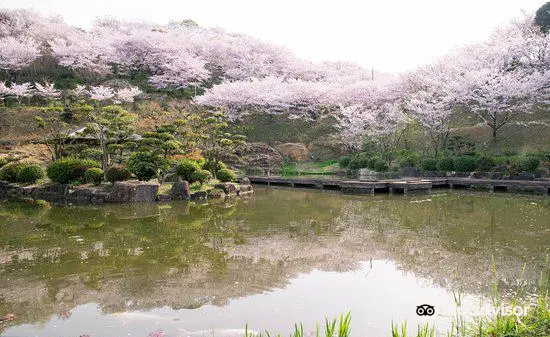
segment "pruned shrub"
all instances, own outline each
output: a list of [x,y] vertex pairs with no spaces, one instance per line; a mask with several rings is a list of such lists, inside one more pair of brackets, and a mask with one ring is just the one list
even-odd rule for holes
[[23,183],[32,184],[36,183],[39,179],[45,178],[45,174],[43,170],[40,166],[35,164],[31,164],[31,165],[24,166],[17,174],[17,182]]
[[207,161],[202,165],[202,169],[207,170],[213,173],[213,172],[217,172],[224,169],[227,169],[227,167],[222,161],[218,161],[216,164],[214,161]]
[[114,184],[114,182],[119,181],[123,181],[128,180],[131,176],[131,172],[125,167],[121,165],[113,165],[106,170],[105,175],[106,180]]
[[348,155],[340,157],[339,162],[339,167],[342,168],[347,168],[349,165],[351,160],[350,156],[346,156]]
[[14,183],[17,182],[17,177],[19,173],[26,165],[24,162],[20,161],[15,161],[17,162],[11,162],[6,164],[0,168],[0,180],[2,180]]
[[182,159],[176,168],[176,173],[185,180],[190,181],[191,177],[191,174],[201,169],[199,164],[195,161],[191,159],[187,158]]
[[451,157],[446,156],[444,157],[440,157],[438,160],[437,165],[437,169],[440,171],[447,172],[454,171],[454,159]]
[[137,152],[128,160],[127,167],[129,171],[133,174],[141,181],[147,181],[157,176],[159,161],[158,157],[154,153],[148,152]]
[[495,162],[492,156],[484,155],[477,160],[477,169],[480,171],[492,171],[495,166]]
[[435,171],[437,170],[438,162],[436,158],[424,158],[422,161],[421,167],[423,171]]
[[454,159],[454,167],[455,171],[460,172],[470,172],[475,170],[477,166],[477,161],[475,157],[471,156],[461,156]]
[[190,181],[193,182],[199,182],[202,184],[211,179],[212,179],[212,175],[211,175],[210,171],[202,169],[196,171],[191,174],[191,178]]
[[527,156],[525,157],[521,157],[518,162],[517,164],[519,171],[534,172],[536,171],[540,164],[540,159],[536,157],[532,156]]
[[373,167],[374,170],[378,172],[385,172],[389,169],[387,164],[386,161],[385,161],[381,159],[377,159],[374,164]]
[[99,167],[99,165],[96,161],[83,159],[74,158],[68,157],[70,158],[63,158],[53,162],[47,168],[46,172],[49,179],[56,183],[61,184],[66,184],[72,181],[79,180],[83,178],[83,174],[85,171],[80,176],[81,170],[74,170],[79,167],[83,167],[87,166],[88,168],[95,167]]
[[84,172],[84,181],[91,184],[96,185],[100,185],[103,180],[104,176],[104,172],[102,169],[98,168],[90,168]]
[[232,182],[236,180],[236,174],[232,171],[228,169],[223,169],[219,171],[218,171],[216,176],[218,177],[216,178],[222,182]]
[[84,175],[86,171],[95,166],[85,165],[79,165],[72,170],[72,180],[84,181]]

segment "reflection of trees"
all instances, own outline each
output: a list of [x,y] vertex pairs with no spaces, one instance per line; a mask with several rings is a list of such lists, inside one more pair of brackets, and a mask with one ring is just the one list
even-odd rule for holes
[[504,276],[509,276],[521,267],[515,260],[543,262],[550,245],[550,236],[546,224],[550,209],[545,199],[480,195],[470,197],[459,194],[411,197],[389,196],[353,196],[305,191],[275,190],[267,191],[259,189],[253,198],[208,204],[177,202],[160,205],[156,204],[54,207],[44,203],[28,204],[10,202],[0,204],[0,214],[6,215],[6,224],[0,227],[0,274],[5,281],[0,286],[3,297],[0,301],[1,310],[23,313],[25,322],[41,321],[56,313],[69,312],[75,305],[96,301],[107,312],[168,305],[174,308],[192,308],[208,303],[223,305],[230,299],[283,286],[292,276],[317,268],[327,270],[344,270],[356,267],[358,261],[380,258],[393,260],[401,269],[424,276],[443,286],[453,278],[456,270],[462,271],[466,289],[475,290],[481,280],[490,280],[490,259],[493,254]]

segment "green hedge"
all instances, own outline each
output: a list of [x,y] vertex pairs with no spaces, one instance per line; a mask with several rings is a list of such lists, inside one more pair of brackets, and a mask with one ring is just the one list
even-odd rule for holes
[[131,177],[131,173],[127,168],[122,165],[113,165],[107,169],[105,173],[105,177],[107,181],[113,183],[117,181],[123,181],[127,180]]
[[177,165],[176,169],[176,173],[183,179],[190,182],[192,173],[201,169],[199,164],[195,161],[187,158],[185,158]]
[[32,184],[36,183],[39,179],[45,178],[45,174],[43,170],[40,166],[35,164],[30,164],[32,165],[25,166],[18,172],[17,177],[17,182],[24,183]]
[[91,168],[100,166],[98,162],[91,160],[72,158],[63,158],[53,162],[48,166],[46,171],[49,179],[56,183],[61,184],[66,184],[78,180],[82,180],[85,171],[79,170],[74,170],[80,167],[86,167]]
[[196,171],[191,174],[191,182],[199,182],[202,184],[211,179],[212,179],[212,175],[211,175],[210,171],[202,169],[197,171]]
[[84,181],[91,184],[95,185],[99,185],[103,180],[104,176],[104,172],[102,169],[98,168],[90,168],[84,172]]
[[236,174],[232,171],[228,169],[223,169],[219,171],[218,171],[216,176],[218,177],[216,178],[222,182],[232,182],[236,180]]

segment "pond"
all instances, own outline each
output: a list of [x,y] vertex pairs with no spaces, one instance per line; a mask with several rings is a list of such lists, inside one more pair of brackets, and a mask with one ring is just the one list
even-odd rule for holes
[[[484,306],[495,279],[503,295],[512,292],[519,280],[536,280],[550,252],[550,199],[546,197],[452,191],[416,196],[390,195],[356,196],[310,190],[258,187],[252,197],[207,204],[180,202],[153,204],[86,206],[57,206],[44,202],[0,201],[0,315],[15,313],[17,319],[0,324],[0,336],[145,336],[154,331],[163,331],[166,336],[218,336],[240,335],[246,323],[251,330],[267,330],[287,335],[296,322],[302,322],[308,335],[315,330],[315,324],[352,310],[352,336],[389,336],[392,322],[406,322],[411,327],[428,322],[443,331],[448,327],[456,309],[453,293],[461,292],[468,310]],[[434,316],[418,316],[415,309],[424,304],[435,306]]]

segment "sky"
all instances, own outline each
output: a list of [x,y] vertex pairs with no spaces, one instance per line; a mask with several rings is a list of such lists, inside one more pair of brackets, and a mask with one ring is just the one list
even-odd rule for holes
[[457,47],[487,38],[494,29],[522,16],[524,12],[534,12],[548,0],[334,0],[330,1],[320,0],[172,0],[141,1],[137,0],[95,0],[91,1],[69,0],[0,0],[0,8],[32,8],[45,15],[61,14],[66,22],[84,28],[89,28],[96,18],[108,15],[123,19],[135,19],[161,23],[190,19],[205,27],[221,27],[231,32],[242,33],[287,47],[300,57],[316,62],[327,61],[350,61],[381,72],[399,72],[409,70],[432,61]]

